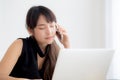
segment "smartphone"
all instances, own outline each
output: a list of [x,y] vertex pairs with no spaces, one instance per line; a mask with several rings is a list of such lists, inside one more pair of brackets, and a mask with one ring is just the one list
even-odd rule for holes
[[59,40],[61,41],[62,40],[62,36],[58,30],[57,25],[56,27],[56,34]]

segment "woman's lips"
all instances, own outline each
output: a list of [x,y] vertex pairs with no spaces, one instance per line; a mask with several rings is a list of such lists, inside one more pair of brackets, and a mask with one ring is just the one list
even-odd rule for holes
[[55,37],[51,36],[49,37],[44,38],[46,39],[53,39]]

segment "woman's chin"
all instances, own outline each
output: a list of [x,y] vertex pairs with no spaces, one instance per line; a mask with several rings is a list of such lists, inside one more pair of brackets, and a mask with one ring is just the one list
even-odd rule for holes
[[52,41],[47,41],[47,44],[52,44],[54,40],[50,40]]

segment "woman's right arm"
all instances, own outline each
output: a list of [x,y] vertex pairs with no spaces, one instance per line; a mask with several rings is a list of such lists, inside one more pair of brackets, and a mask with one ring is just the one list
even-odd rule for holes
[[20,78],[10,77],[9,75],[14,67],[21,53],[22,49],[23,43],[21,39],[17,39],[19,40],[15,40],[10,46],[4,56],[0,63],[0,80],[30,80],[28,79],[24,79]]

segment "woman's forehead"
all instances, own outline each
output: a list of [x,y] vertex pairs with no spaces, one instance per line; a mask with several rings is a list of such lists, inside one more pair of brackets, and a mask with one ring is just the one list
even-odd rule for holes
[[47,20],[45,16],[44,15],[40,15],[38,21],[39,25],[41,23],[46,23],[55,24],[55,21],[51,22],[47,22]]

